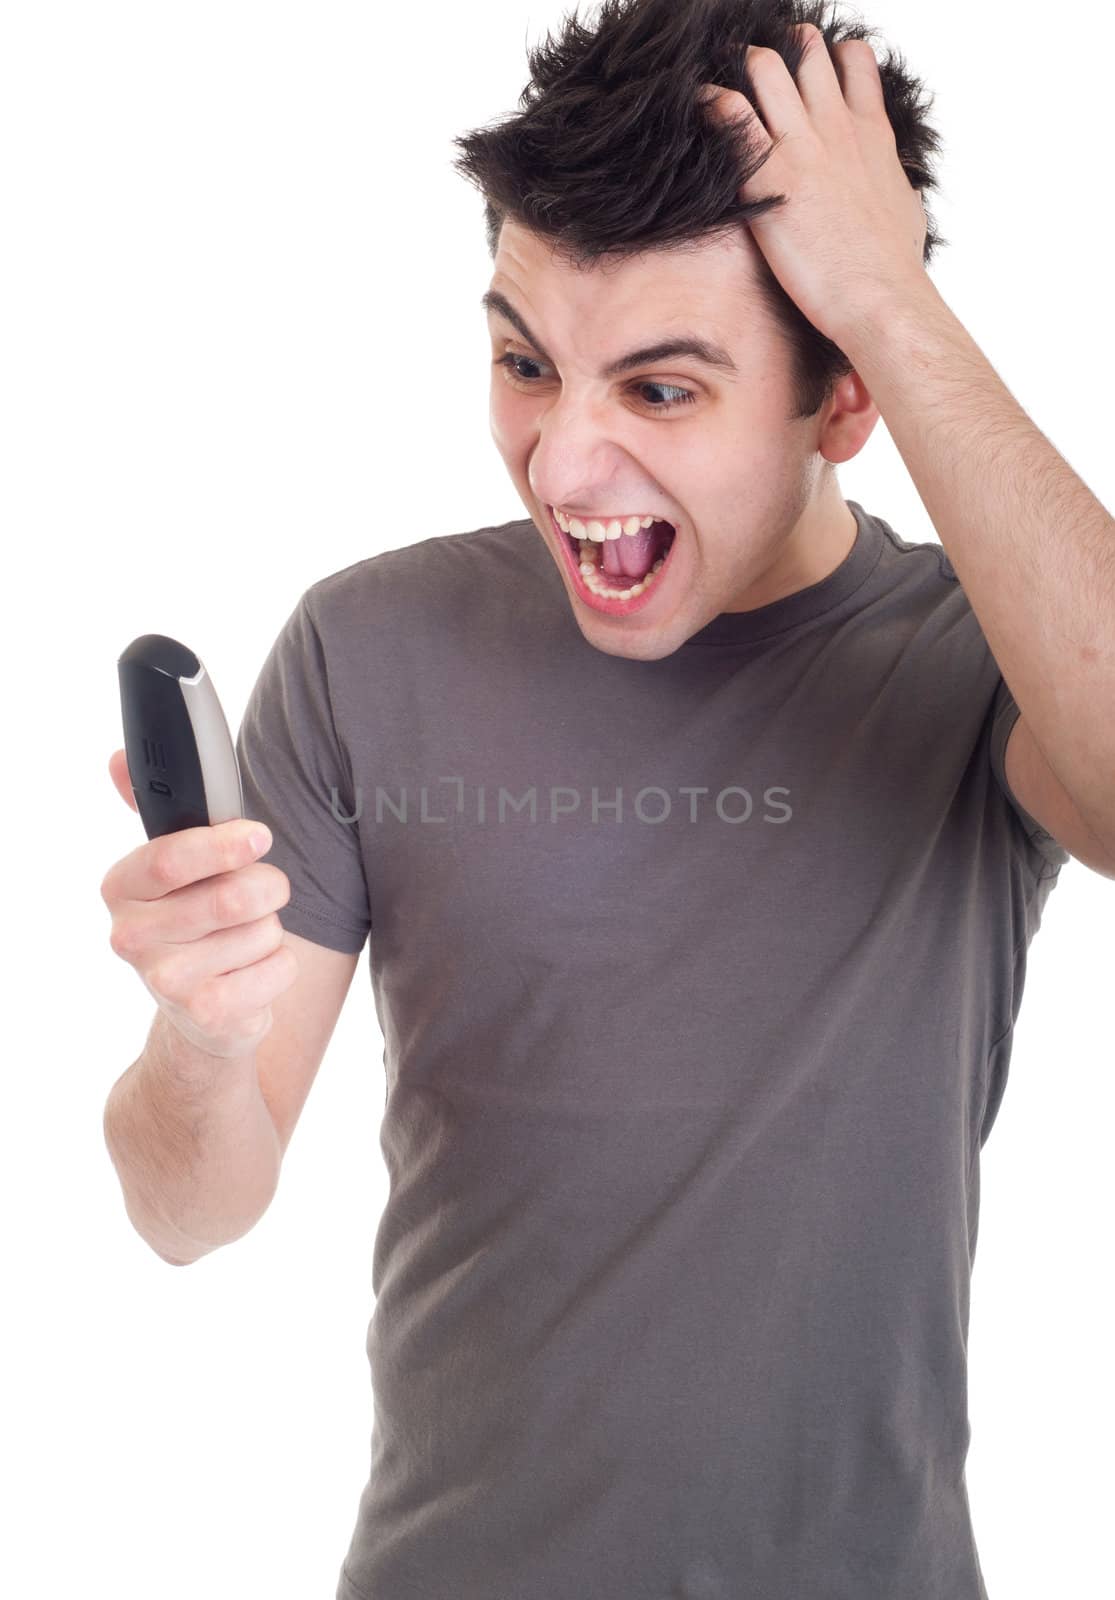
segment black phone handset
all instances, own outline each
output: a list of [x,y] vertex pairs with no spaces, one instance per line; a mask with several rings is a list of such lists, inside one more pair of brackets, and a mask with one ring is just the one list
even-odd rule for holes
[[138,811],[149,839],[186,828],[216,824],[244,816],[242,787],[235,748],[224,713],[208,674],[197,655],[175,639],[159,634],[145,634],[135,639],[117,660],[127,764]]

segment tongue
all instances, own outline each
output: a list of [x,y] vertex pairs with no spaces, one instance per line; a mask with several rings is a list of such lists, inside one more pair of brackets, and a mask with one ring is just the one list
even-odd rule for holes
[[601,565],[603,573],[618,577],[628,577],[637,581],[645,577],[660,553],[664,552],[670,535],[670,525],[657,520],[646,528],[641,528],[633,535],[624,534],[617,539],[608,539],[603,542],[601,550]]

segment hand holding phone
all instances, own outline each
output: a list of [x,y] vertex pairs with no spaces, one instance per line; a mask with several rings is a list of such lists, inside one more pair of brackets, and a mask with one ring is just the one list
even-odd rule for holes
[[[199,659],[178,642],[161,635],[143,635],[118,660],[126,748],[113,753],[108,768],[119,793],[142,818],[149,840],[112,865],[101,884],[102,898],[112,914],[110,942],[115,953],[134,967],[158,1006],[186,1039],[208,1054],[226,1059],[255,1050],[272,1024],[270,1003],[296,980],[297,959],[286,945],[277,911],[290,897],[290,883],[281,869],[258,860],[272,845],[267,829],[244,820],[239,770],[224,714]],[[266,836],[257,848],[249,838],[257,828]]]

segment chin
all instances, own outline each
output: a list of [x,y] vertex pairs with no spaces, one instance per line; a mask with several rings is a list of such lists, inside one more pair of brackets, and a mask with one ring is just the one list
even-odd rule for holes
[[598,616],[583,605],[572,602],[575,619],[582,635],[588,644],[602,653],[627,659],[648,661],[663,659],[673,654],[697,628],[684,629],[679,635],[677,629],[678,617],[670,616],[657,626],[638,628],[618,628],[600,620]]

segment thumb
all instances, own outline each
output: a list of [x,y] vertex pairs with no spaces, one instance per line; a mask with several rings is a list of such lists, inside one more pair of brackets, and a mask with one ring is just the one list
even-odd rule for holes
[[119,749],[112,754],[109,761],[109,772],[115,786],[122,797],[133,811],[139,812],[132,789],[125,749]]

